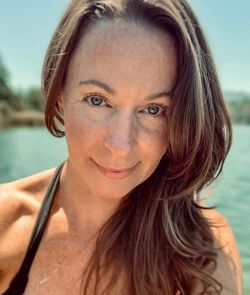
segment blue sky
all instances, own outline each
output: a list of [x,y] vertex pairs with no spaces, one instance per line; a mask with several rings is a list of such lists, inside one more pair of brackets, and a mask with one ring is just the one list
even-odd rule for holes
[[[10,81],[11,85],[18,89],[25,89],[30,86],[35,85],[39,85],[42,65],[43,60],[48,43],[53,32],[69,0],[44,0],[40,1],[28,0],[2,0],[0,6],[0,53],[4,62],[10,73]],[[250,92],[250,19],[249,15],[250,9],[250,0],[189,0],[189,2],[197,14],[204,29],[214,55],[223,90],[245,91]]]

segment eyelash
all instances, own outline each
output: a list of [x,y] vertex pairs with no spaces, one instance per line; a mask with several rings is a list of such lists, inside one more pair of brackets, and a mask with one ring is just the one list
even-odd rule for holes
[[[156,118],[166,116],[168,108],[168,106],[164,104],[161,103],[157,104],[151,104],[148,106],[146,107],[148,108],[152,106],[162,107],[162,111],[158,114],[155,115],[148,113],[147,114],[154,118]],[[86,96],[85,96],[83,100],[88,103],[91,107],[103,107],[102,105],[98,105],[96,106],[92,104],[87,100],[90,98],[96,96],[100,98],[108,105],[105,98],[100,94],[96,93],[93,93]]]

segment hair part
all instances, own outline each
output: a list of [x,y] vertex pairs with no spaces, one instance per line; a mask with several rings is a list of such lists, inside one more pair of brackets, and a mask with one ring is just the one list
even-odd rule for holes
[[[123,200],[119,209],[104,225],[99,234],[94,252],[84,276],[83,294],[96,294],[101,277],[110,276],[105,293],[105,288],[101,294],[107,294],[118,282],[119,274],[124,274],[129,294],[152,294],[152,287],[155,295],[174,294],[178,289],[183,295],[192,293],[197,281],[203,285],[203,294],[221,293],[222,286],[211,276],[216,267],[217,251],[209,223],[202,213],[203,208],[199,203],[201,190],[219,176],[232,141],[232,128],[221,90],[212,55],[196,16],[185,0],[75,0],[70,3],[51,40],[44,62],[42,80],[43,92],[46,103],[46,126],[52,134],[59,137],[65,135],[60,125],[64,124],[57,102],[64,85],[70,60],[81,36],[88,32],[89,28],[97,22],[118,20],[131,21],[149,28],[162,30],[172,35],[177,45],[178,57],[178,72],[175,86],[173,91],[168,122],[168,149],[156,170],[145,182],[137,187]],[[95,288],[89,293],[91,286],[91,281]]]

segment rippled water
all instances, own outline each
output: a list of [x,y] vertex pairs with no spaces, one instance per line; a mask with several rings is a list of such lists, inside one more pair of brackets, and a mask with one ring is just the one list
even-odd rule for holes
[[[208,204],[216,204],[218,209],[228,220],[231,225],[239,246],[242,259],[244,278],[244,295],[250,295],[250,193],[250,126],[238,126],[234,128],[234,139],[232,148],[225,164],[222,176],[216,182],[211,188],[212,194]],[[61,163],[67,156],[67,152],[65,140],[52,137],[44,128],[15,128],[6,130],[0,132],[0,182],[4,182],[26,176],[42,170],[48,169]]]
[[222,176],[220,177],[212,187],[215,193],[209,202],[218,206],[218,210],[227,218],[232,228],[237,240],[240,250],[243,265],[244,285],[244,295],[250,295],[250,126],[238,126],[234,128],[234,138],[232,147],[225,164]]

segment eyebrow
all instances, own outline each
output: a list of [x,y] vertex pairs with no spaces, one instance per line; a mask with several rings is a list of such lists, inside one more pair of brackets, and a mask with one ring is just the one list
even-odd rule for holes
[[[107,92],[113,95],[116,95],[116,91],[111,87],[105,83],[94,79],[89,79],[91,80],[82,80],[79,82],[79,86],[84,85],[93,85],[105,90]],[[172,94],[172,92],[170,91],[163,91],[158,93],[152,94],[146,97],[145,100],[151,100],[159,98],[165,96],[171,96]]]
[[79,86],[84,85],[93,85],[103,89],[107,92],[108,92],[113,95],[117,94],[116,93],[111,87],[104,83],[94,79],[89,80],[81,81],[80,80]]

